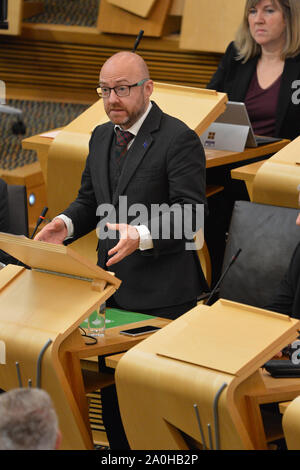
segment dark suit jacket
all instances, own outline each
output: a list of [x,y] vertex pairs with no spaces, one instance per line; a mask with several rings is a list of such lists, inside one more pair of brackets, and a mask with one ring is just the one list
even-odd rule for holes
[[[153,106],[128,152],[117,190],[111,201],[109,179],[109,160],[111,144],[114,134],[114,126],[111,122],[98,126],[92,133],[88,155],[80,189],[77,198],[64,213],[73,220],[74,228],[74,239],[80,237],[94,229],[99,219],[96,215],[96,208],[102,204],[113,204],[117,217],[120,211],[119,196],[127,196],[127,207],[139,203],[145,205],[150,213],[152,204],[191,204],[194,210],[196,204],[206,203],[205,192],[205,155],[198,136],[181,121],[165,114],[153,102]],[[186,240],[180,239],[164,240],[161,238],[153,240],[154,246],[153,250],[137,251],[110,268],[123,283],[115,295],[115,300],[121,307],[134,310],[178,305],[196,298],[207,286],[195,251],[186,251],[185,246]],[[117,240],[99,240],[98,257],[98,264],[105,269],[108,250],[116,244]],[[166,225],[169,211],[155,220],[161,225]],[[138,221],[151,229],[155,221],[151,218]],[[128,217],[129,224],[138,214]],[[105,221],[105,213],[99,220]]]
[[[222,59],[216,72],[207,86],[208,88],[227,93],[230,101],[244,102],[249,85],[256,68],[259,56],[257,56],[249,60],[244,64],[236,59],[237,51],[232,41],[228,47]],[[293,58],[286,60],[282,77],[276,115],[276,137],[286,138],[291,140],[300,135],[300,104],[294,104],[292,101],[292,96],[295,91],[299,102],[300,93],[292,87],[293,82],[300,79],[300,54]],[[299,89],[299,83],[297,88]]]
[[300,318],[300,242],[296,248],[292,257],[287,271],[283,279],[274,294],[274,297],[270,304],[265,307],[270,310],[289,315],[295,318]]

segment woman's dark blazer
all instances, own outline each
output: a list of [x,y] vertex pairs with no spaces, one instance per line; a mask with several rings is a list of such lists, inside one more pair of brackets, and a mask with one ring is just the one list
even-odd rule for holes
[[[286,59],[283,72],[277,107],[276,117],[275,136],[292,140],[300,135],[300,54],[293,58]],[[259,56],[249,59],[244,65],[241,60],[236,60],[237,50],[232,41],[228,47],[222,59],[216,72],[207,86],[207,88],[227,93],[230,101],[244,102],[248,88],[256,68]]]

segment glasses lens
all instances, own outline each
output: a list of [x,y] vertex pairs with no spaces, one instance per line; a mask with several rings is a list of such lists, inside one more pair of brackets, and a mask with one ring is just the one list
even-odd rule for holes
[[100,88],[102,97],[109,97],[110,95],[110,88],[106,87],[102,87]]
[[120,85],[122,86],[115,87],[114,89],[117,95],[117,96],[121,97],[128,96],[129,94],[130,87],[125,85]]

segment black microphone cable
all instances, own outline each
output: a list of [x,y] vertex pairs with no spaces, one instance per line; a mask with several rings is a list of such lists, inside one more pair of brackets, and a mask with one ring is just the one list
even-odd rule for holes
[[216,291],[219,286],[226,275],[228,271],[233,264],[235,262],[242,250],[240,248],[235,255],[233,255],[227,267],[216,284],[214,288],[212,290],[209,296],[209,297],[205,303],[205,305],[210,305],[209,303]]

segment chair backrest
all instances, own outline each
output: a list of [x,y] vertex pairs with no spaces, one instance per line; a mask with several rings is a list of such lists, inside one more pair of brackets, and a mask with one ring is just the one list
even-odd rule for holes
[[8,195],[9,217],[9,233],[17,235],[24,235],[28,237],[28,216],[27,197],[26,186],[21,185],[17,185],[7,184]]
[[228,271],[220,286],[219,297],[238,302],[263,308],[272,301],[276,289],[287,269],[293,252],[300,240],[300,228],[295,225],[298,209],[252,203],[245,201],[237,201],[233,210],[223,264],[223,272],[240,247],[242,251],[236,261]]

